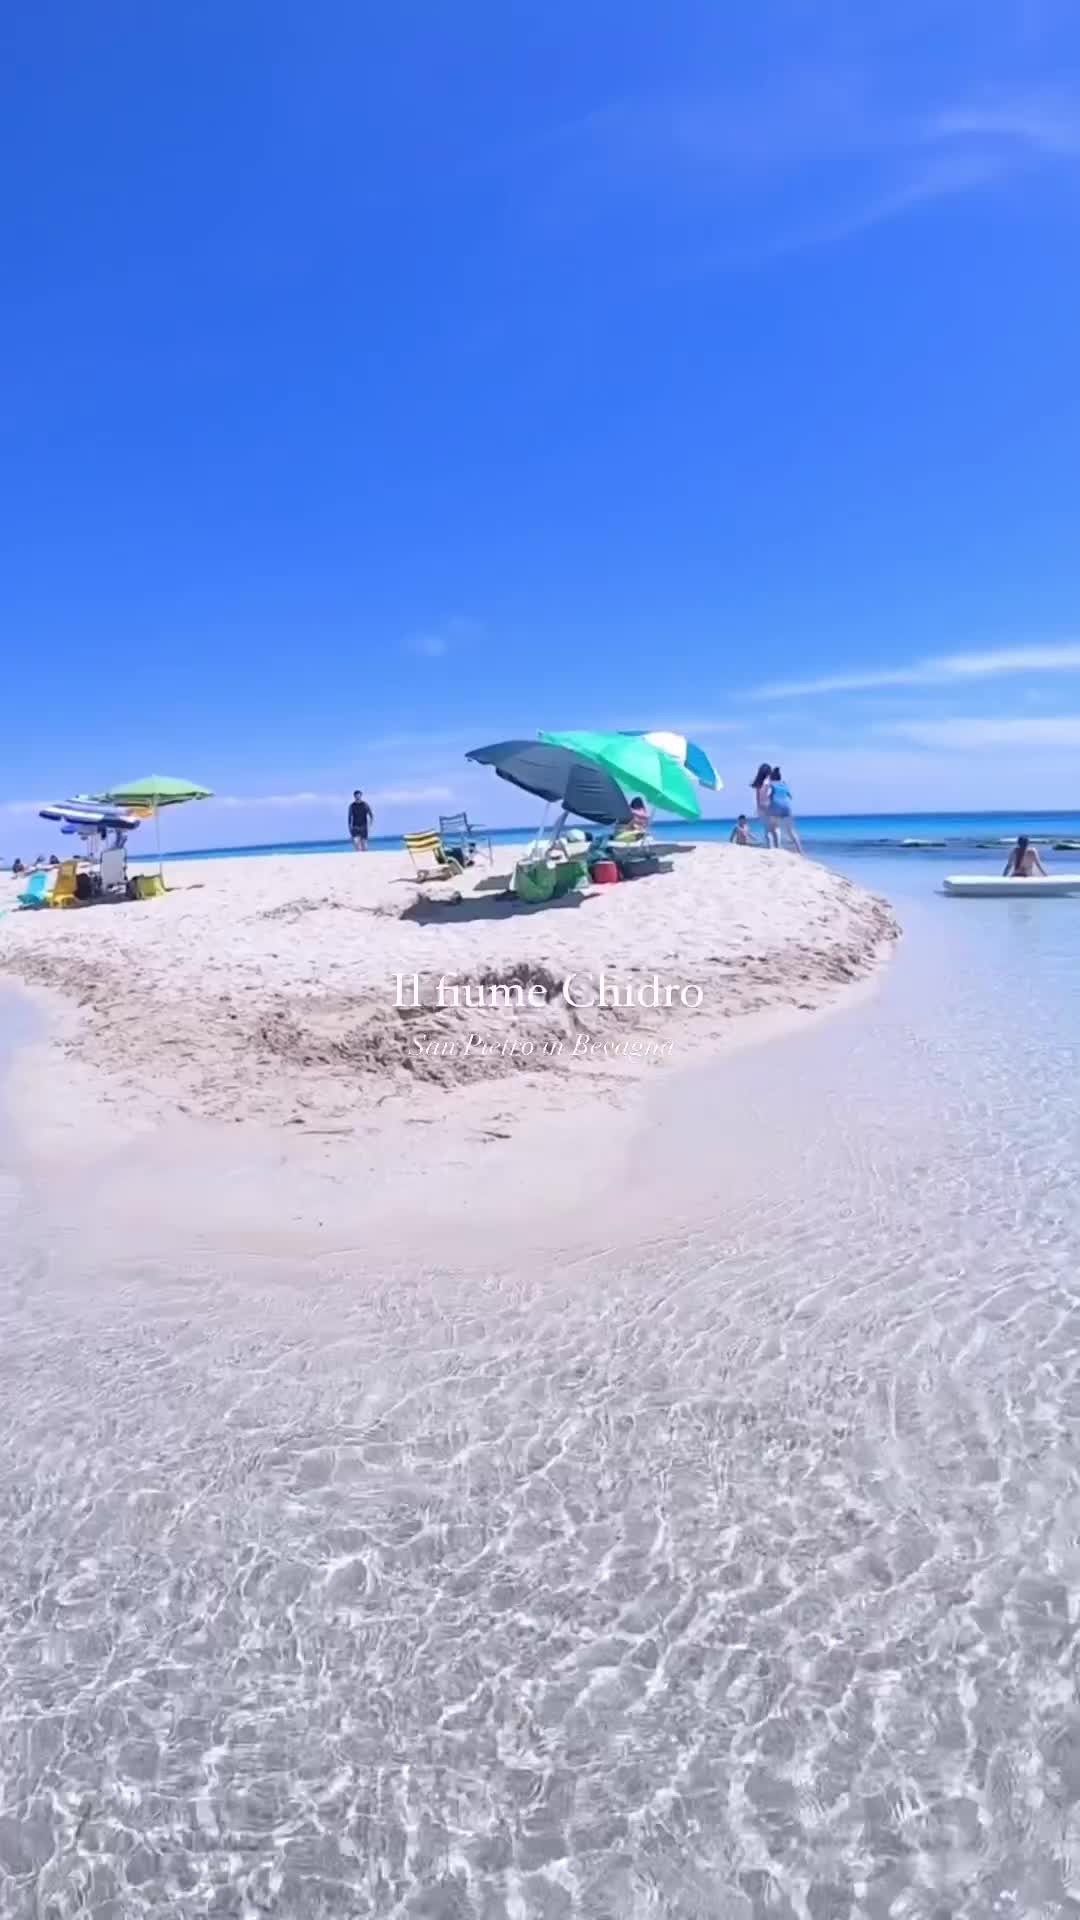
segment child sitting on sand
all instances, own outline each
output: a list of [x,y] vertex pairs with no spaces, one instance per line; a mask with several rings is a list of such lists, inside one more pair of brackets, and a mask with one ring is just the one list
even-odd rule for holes
[[736,823],[729,837],[729,843],[744,846],[750,846],[754,844],[745,814],[740,814]]

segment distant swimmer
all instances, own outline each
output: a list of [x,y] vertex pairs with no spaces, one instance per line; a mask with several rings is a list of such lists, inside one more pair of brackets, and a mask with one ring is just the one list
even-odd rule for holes
[[1029,878],[1037,876],[1048,877],[1037,850],[1031,846],[1027,835],[1019,835],[1015,846],[1010,852],[1004,871],[1004,877]]

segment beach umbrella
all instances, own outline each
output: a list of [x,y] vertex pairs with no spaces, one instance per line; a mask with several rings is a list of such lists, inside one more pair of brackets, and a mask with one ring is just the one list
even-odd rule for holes
[[39,809],[39,817],[47,821],[60,824],[63,830],[69,832],[100,830],[133,831],[139,824],[142,816],[130,811],[82,799],[75,799],[50,804]]
[[59,825],[62,836],[80,836],[86,844],[90,856],[99,849],[109,831],[126,834],[137,828],[143,815],[134,812],[100,805],[80,796],[39,808],[39,818]]
[[714,791],[722,790],[723,782],[709,756],[701,746],[680,734],[663,730],[655,730],[644,733],[640,736],[677,762],[699,784]]
[[639,795],[653,805],[686,819],[700,818],[700,808],[693,786],[683,768],[642,735],[599,731],[570,731],[554,733],[542,732],[539,739],[550,745],[562,746],[601,767],[630,795]]
[[163,775],[150,775],[112,788],[92,798],[103,805],[149,809],[154,815],[156,848],[161,874],[160,809],[212,797],[210,790],[185,780]]
[[470,751],[465,758],[477,764],[491,766],[498,776],[537,798],[559,805],[565,814],[573,814],[597,824],[614,824],[628,817],[627,800],[612,775],[592,761],[566,748],[534,739],[509,739]]

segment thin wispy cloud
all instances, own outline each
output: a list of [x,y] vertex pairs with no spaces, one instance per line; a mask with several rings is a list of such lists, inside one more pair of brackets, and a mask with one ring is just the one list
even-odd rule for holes
[[929,745],[876,735],[873,741],[852,742],[841,751],[794,742],[785,747],[781,763],[792,780],[799,813],[840,813],[939,809],[963,811],[1031,806],[1036,792],[1040,808],[1067,809],[1075,805],[1075,789],[1071,774],[1073,755],[1044,740],[961,744],[951,741]]
[[1006,716],[1000,717],[956,717],[934,721],[916,721],[882,724],[874,731],[926,748],[960,752],[1025,747],[1070,749],[1080,747],[1080,715],[1060,715],[1047,717]]
[[409,729],[375,734],[357,743],[355,750],[357,756],[399,755],[404,753],[460,750],[461,754],[486,741],[510,736],[506,728],[487,728],[481,723],[474,726],[443,729]]
[[[240,810],[264,809],[273,811],[341,806],[348,796],[343,789],[336,792],[304,790],[294,792],[250,795],[221,794],[205,804]],[[450,800],[453,796],[451,786],[439,783],[424,783],[415,785],[393,786],[364,791],[371,804],[388,806],[436,803]]]
[[[715,266],[823,246],[916,212],[919,208],[984,192],[1027,170],[1080,164],[1080,100],[1059,89],[1014,91],[1006,85],[974,90],[970,97],[897,100],[871,62],[859,69],[841,57],[774,70],[755,94],[688,87],[606,102],[556,132],[552,145],[564,184],[564,216],[579,223],[636,200],[649,200],[650,226],[670,217],[683,237],[707,227],[699,264]],[[816,211],[809,222],[791,211],[812,178]]]
[[881,116],[872,107],[863,73],[837,62],[772,63],[766,83],[730,91],[696,84],[628,94],[602,103],[551,130],[545,146],[572,166],[576,175],[615,192],[657,188],[722,188],[738,181],[745,187],[799,165],[811,151],[857,152],[881,145]]
[[934,116],[928,124],[927,132],[930,139],[999,141],[1049,155],[1067,156],[1080,155],[1080,107],[1066,97],[1053,93],[1019,96],[982,104],[953,107]]
[[[372,735],[358,743],[354,751],[359,758],[434,753],[464,754],[480,745],[500,740],[535,737],[537,729],[536,714],[531,712],[528,723],[504,717],[449,728],[404,730]],[[744,723],[737,717],[682,718],[677,714],[639,715],[614,715],[619,727],[629,731],[671,730],[692,738],[730,734],[742,730]],[[581,713],[540,715],[543,725],[552,730],[579,726],[603,729],[613,725],[613,714],[591,708]]]
[[421,658],[436,659],[443,657],[454,648],[461,648],[482,638],[483,630],[481,623],[466,616],[453,616],[445,621],[409,634],[404,641],[405,650]]
[[924,203],[963,196],[988,187],[1041,162],[1080,160],[1080,103],[1056,96],[1003,97],[983,104],[961,103],[929,115],[917,129],[896,129],[895,150],[903,159],[905,177],[895,189],[868,204],[831,237],[838,237],[897,218]]
[[776,250],[785,253],[837,242],[886,223],[917,209],[921,205],[958,197],[992,184],[1009,170],[1003,157],[987,151],[962,154],[935,154],[910,169],[903,182],[831,221],[807,229],[800,235],[783,238]]
[[1016,98],[1000,96],[986,102],[961,102],[918,118],[882,119],[865,156],[879,155],[883,187],[837,215],[780,243],[780,248],[828,244],[910,214],[923,205],[964,197],[985,190],[1041,164],[1080,162],[1080,101],[1035,95]]
[[896,688],[934,687],[1024,673],[1056,674],[1080,671],[1080,643],[1065,643],[1014,647],[933,656],[895,667],[829,674],[806,679],[765,683],[749,690],[750,699],[799,698],[808,696]]
[[321,806],[338,802],[341,794],[332,794],[309,790],[303,790],[298,792],[249,795],[219,794],[206,804],[232,809],[262,808],[273,810]]
[[435,804],[448,802],[454,798],[454,790],[449,784],[423,784],[414,786],[407,785],[376,790],[366,795],[373,805],[396,806]]
[[707,718],[691,718],[679,722],[678,726],[670,729],[692,739],[720,736],[741,731],[745,723],[731,718]]

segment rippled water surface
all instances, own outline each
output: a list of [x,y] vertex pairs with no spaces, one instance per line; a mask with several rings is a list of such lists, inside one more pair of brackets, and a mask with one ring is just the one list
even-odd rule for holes
[[898,897],[909,932],[882,994],[858,1010],[664,1088],[640,1166],[656,1197],[656,1237],[631,1262],[611,1254],[539,1271],[461,1277],[240,1265],[223,1279],[184,1262],[82,1275],[64,1250],[61,1194],[8,1215],[0,1358],[0,1914],[13,1920],[149,1916],[507,1916],[1016,1916],[1080,1914],[1080,1735],[1076,1691],[1080,1579],[1080,1197],[1077,1190],[1080,902],[943,901],[917,869],[871,871],[857,873]]

